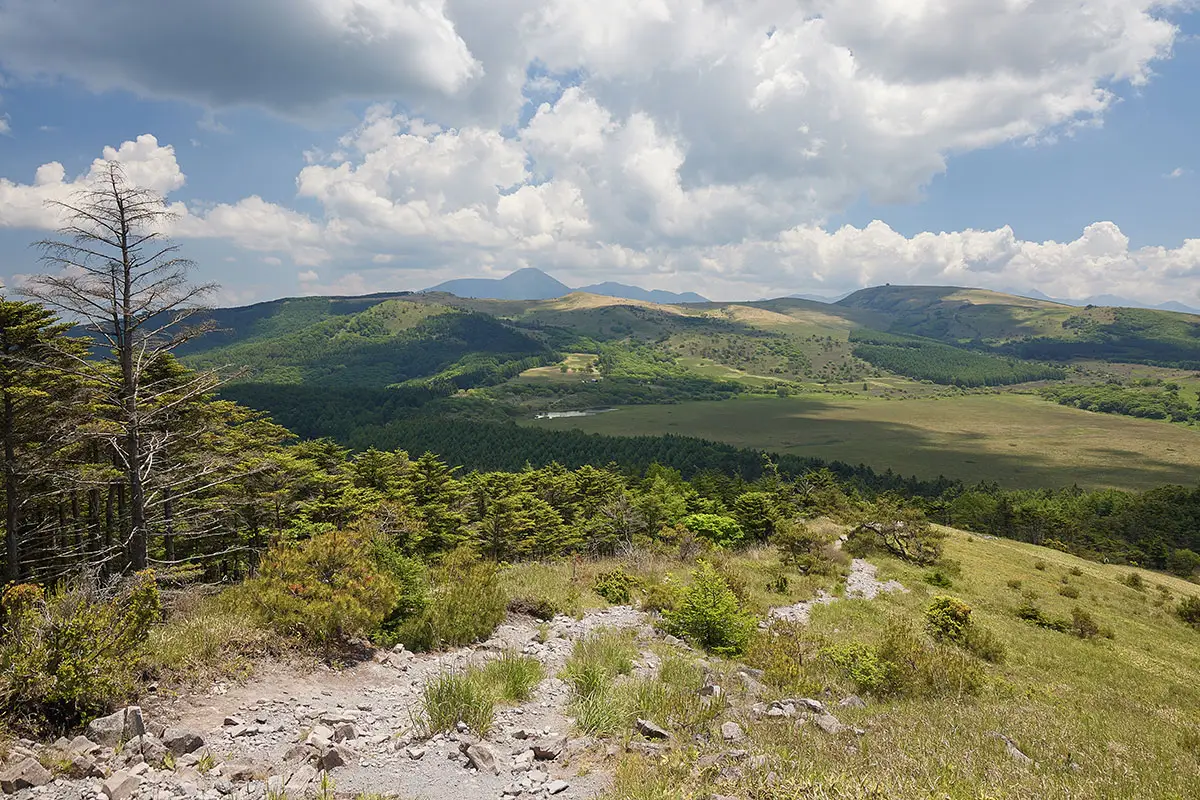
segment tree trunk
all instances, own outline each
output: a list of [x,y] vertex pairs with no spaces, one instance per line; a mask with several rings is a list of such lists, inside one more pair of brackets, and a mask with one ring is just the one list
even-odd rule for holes
[[6,505],[5,540],[7,557],[6,580],[14,583],[19,582],[21,575],[21,563],[19,545],[19,490],[16,469],[13,441],[13,406],[11,398],[5,396],[3,404],[3,422],[5,469],[5,499]]

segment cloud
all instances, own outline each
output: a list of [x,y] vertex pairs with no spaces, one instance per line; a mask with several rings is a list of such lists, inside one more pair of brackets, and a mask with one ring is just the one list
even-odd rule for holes
[[306,270],[298,273],[297,278],[302,283],[311,283],[319,280],[319,274],[313,270]]
[[1181,177],[1190,172],[1182,167],[1177,167],[1163,176],[1168,179],[1176,179]]
[[[305,0],[252,3],[165,4],[133,0],[101,13],[82,0],[9,0],[0,22],[0,65],[17,75],[64,74],[97,88],[116,87],[196,102],[207,111],[248,103],[286,114],[304,114],[355,98],[377,100],[331,152],[309,150],[295,190],[307,213],[254,196],[213,206],[176,203],[178,236],[228,239],[245,250],[320,269],[327,283],[345,290],[447,271],[466,273],[539,266],[571,277],[622,276],[665,287],[679,280],[730,296],[851,288],[871,281],[971,282],[1009,288],[1038,285],[1048,292],[1187,292],[1196,247],[1131,250],[1116,224],[1100,221],[1068,243],[1018,241],[1010,229],[902,236],[881,223],[829,232],[822,226],[864,195],[883,202],[911,201],[958,154],[1007,143],[1045,145],[1100,121],[1122,93],[1153,79],[1153,64],[1168,57],[1180,32],[1167,16],[1186,0],[1043,0],[1039,2],[864,0],[512,0]],[[29,186],[0,181],[0,220],[9,225],[45,223],[40,197],[71,189],[60,165],[49,164]],[[172,152],[128,154],[169,192],[169,176],[183,176]],[[115,26],[150,42],[145,49],[118,47]],[[19,214],[9,222],[5,199]]]
[[119,148],[105,147],[101,157],[94,160],[88,172],[67,180],[65,169],[60,162],[49,162],[38,167],[31,184],[22,184],[0,177],[0,227],[45,229],[58,227],[62,223],[61,213],[50,204],[54,202],[69,202],[75,193],[84,188],[103,170],[106,162],[112,160],[122,161],[130,182],[165,195],[182,187],[185,182],[185,177],[176,160],[173,146],[160,146],[154,135],[145,134],[132,141],[126,141]]
[[8,114],[0,114],[0,135],[5,135],[11,132],[10,118]]
[[453,94],[481,73],[481,67],[455,30],[442,0],[208,0],[202,3],[164,3],[157,0],[135,0],[99,5],[89,0],[7,0],[0,18],[0,61],[12,77],[69,76],[96,90],[127,89],[153,97],[184,99],[212,108],[257,104],[286,114],[304,114],[347,99]]

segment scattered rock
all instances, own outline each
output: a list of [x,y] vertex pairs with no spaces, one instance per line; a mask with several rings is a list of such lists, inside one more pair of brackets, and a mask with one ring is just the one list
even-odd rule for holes
[[199,734],[192,730],[181,728],[167,728],[162,738],[162,743],[174,756],[178,756],[194,752],[204,746],[204,740]]
[[669,734],[666,730],[649,720],[638,718],[635,727],[638,733],[649,739],[665,739],[669,738]]
[[310,764],[306,763],[299,766],[291,775],[284,786],[284,793],[290,797],[303,797],[306,789],[316,778],[318,774],[317,770]]
[[736,742],[742,741],[745,737],[745,733],[739,724],[733,721],[726,721],[721,726],[721,733],[722,737],[725,741]]
[[1010,737],[998,732],[992,732],[989,735],[1000,740],[1004,743],[1007,755],[1013,760],[1024,765],[1031,765],[1034,760],[1021,751],[1014,741]]
[[802,707],[806,710],[816,714],[824,714],[827,710],[824,704],[818,700],[810,698],[799,698],[801,699],[791,701],[794,705]]
[[563,792],[569,788],[569,783],[563,780],[559,779],[546,784],[545,789],[548,795],[555,795]]
[[346,764],[345,752],[342,748],[335,746],[330,746],[321,754],[318,760],[318,765],[322,770],[329,771]]
[[235,761],[224,764],[222,771],[223,775],[232,781],[239,782],[243,782],[255,779],[259,771],[255,765],[246,761]]
[[406,755],[412,760],[421,760],[426,754],[426,747],[411,746],[406,749]]
[[354,725],[349,723],[344,723],[335,728],[332,735],[332,741],[337,742],[341,742],[357,738],[357,731]]
[[499,769],[494,755],[490,749],[481,743],[472,743],[461,748],[471,765],[480,772],[495,775],[499,774]]
[[87,726],[87,738],[100,745],[114,748],[146,732],[141,710],[138,706],[129,706],[107,716],[95,719]]
[[817,726],[824,732],[831,735],[835,735],[840,733],[846,729],[844,725],[832,715],[828,713],[818,714],[815,720]]
[[142,778],[124,771],[116,771],[104,782],[102,788],[103,795],[109,800],[128,800],[137,790],[143,782]]
[[839,707],[861,709],[866,707],[866,703],[861,698],[856,695],[851,695],[838,702]]
[[0,774],[0,790],[6,793],[11,794],[23,789],[43,786],[51,782],[53,777],[38,761],[32,758],[24,758],[11,765]]
[[566,736],[560,735],[539,740],[533,744],[532,748],[534,756],[537,760],[552,760],[556,759],[564,752],[567,742]]

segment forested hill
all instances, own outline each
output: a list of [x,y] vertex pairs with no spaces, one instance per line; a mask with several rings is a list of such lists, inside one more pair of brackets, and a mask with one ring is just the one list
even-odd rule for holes
[[845,308],[882,314],[888,321],[887,332],[922,336],[955,345],[989,349],[1002,354],[1027,359],[1054,360],[1090,359],[1153,364],[1190,369],[1200,369],[1200,316],[1172,311],[1099,306],[1077,307],[983,290],[951,287],[883,286],[860,290],[837,303]]

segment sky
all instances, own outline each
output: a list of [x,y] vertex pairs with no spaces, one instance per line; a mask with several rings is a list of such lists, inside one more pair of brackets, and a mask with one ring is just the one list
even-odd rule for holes
[[151,0],[0,0],[0,278],[11,292],[40,267],[31,245],[63,222],[49,201],[71,199],[109,158],[121,160],[131,180],[160,192],[176,214],[170,232],[197,263],[196,279],[221,283],[218,304],[235,305],[284,296],[421,289],[452,277],[499,277],[521,267],[539,267],[572,286],[611,280],[735,301],[800,293],[834,295],[881,283],[974,286],[1076,300],[1110,294],[1141,303],[1200,302],[1200,3],[1196,0],[582,0],[210,0],[200,4]]

